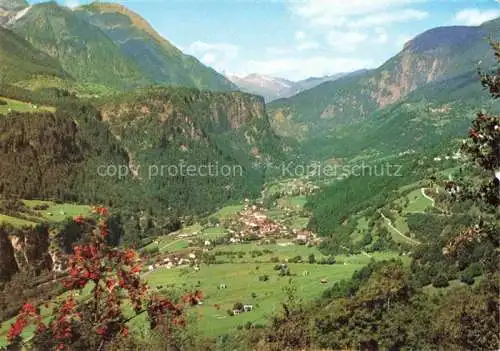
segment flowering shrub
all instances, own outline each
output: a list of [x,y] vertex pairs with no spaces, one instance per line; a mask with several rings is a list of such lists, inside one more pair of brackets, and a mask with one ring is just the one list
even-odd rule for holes
[[[459,235],[446,245],[442,252],[448,255],[467,255],[473,244],[489,240],[492,248],[498,248],[498,224],[500,200],[500,116],[487,114],[480,112],[472,123],[469,133],[469,137],[463,141],[462,150],[476,166],[480,176],[472,182],[464,184],[460,187],[456,184],[449,184],[447,190],[464,189],[459,191],[459,198],[471,200],[482,208],[482,212],[478,219],[478,223],[474,227],[463,230]],[[481,74],[482,85],[488,90],[492,98],[496,99],[500,98],[500,65],[493,74]],[[493,42],[492,46],[498,63],[500,64],[500,42]],[[491,261],[497,261],[497,249]]]
[[[101,350],[106,344],[112,342],[117,336],[126,337],[130,334],[126,323],[135,316],[141,313],[148,313],[151,330],[167,323],[184,326],[183,309],[186,304],[195,305],[204,297],[199,290],[193,294],[187,294],[180,303],[176,303],[165,297],[151,296],[147,284],[140,278],[141,263],[135,250],[110,247],[105,239],[110,235],[107,218],[110,212],[105,207],[96,207],[92,209],[96,217],[96,221],[79,216],[74,217],[74,222],[91,230],[90,241],[73,247],[73,253],[68,258],[68,276],[62,283],[70,294],[53,310],[51,322],[47,325],[42,321],[40,313],[32,304],[26,303],[6,336],[11,344],[20,344],[22,340],[21,334],[28,325],[36,324],[34,343],[45,336],[44,343],[51,341],[50,348],[58,350],[70,349],[77,342]],[[90,288],[90,292],[79,302],[76,298],[76,291]],[[129,303],[135,313],[132,317],[124,315],[123,305]],[[93,334],[91,338],[88,337],[88,329]],[[92,340],[83,342],[85,338]],[[169,328],[164,329],[167,333]]]

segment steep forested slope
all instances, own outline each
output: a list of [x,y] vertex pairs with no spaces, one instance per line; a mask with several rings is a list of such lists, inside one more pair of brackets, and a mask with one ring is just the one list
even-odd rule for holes
[[192,87],[222,91],[238,90],[235,86],[222,75],[202,64],[194,57],[186,55],[157,33],[145,20],[122,5],[97,3],[72,10],[61,6],[54,2],[33,5],[16,18],[8,21],[6,26],[39,50],[44,52],[58,61],[63,69],[74,77],[78,82],[86,85],[91,84],[119,89],[127,89],[154,84]]
[[131,87],[137,84],[146,83],[137,66],[123,55],[121,51],[106,34],[96,27],[77,17],[69,8],[61,7],[54,3],[42,3],[34,6],[21,18],[9,26],[14,32],[28,41],[36,48],[46,53],[59,61],[62,67],[75,78],[82,82],[121,87]]
[[64,71],[57,60],[34,48],[26,41],[10,31],[4,28],[0,27],[0,83],[10,83],[32,78],[39,76],[57,77],[63,79],[71,78]]

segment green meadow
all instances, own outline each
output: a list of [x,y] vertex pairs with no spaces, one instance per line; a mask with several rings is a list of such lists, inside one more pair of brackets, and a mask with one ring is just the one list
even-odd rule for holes
[[39,106],[38,109],[35,109],[32,104],[21,101],[5,98],[0,96],[0,100],[7,102],[7,105],[0,105],[0,114],[5,114],[9,112],[9,110],[20,112],[29,112],[48,111],[53,112],[56,110],[52,107],[44,106]]

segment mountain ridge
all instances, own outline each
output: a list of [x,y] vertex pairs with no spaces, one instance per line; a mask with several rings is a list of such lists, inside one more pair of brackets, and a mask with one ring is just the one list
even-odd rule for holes
[[[270,103],[268,109],[273,121],[274,128],[280,135],[291,136],[302,140],[334,132],[337,127],[359,123],[369,118],[376,112],[402,100],[412,92],[431,83],[449,79],[474,69],[481,60],[485,66],[493,64],[494,59],[486,39],[487,35],[499,36],[496,25],[498,19],[479,26],[469,27],[443,27],[427,31],[408,42],[400,52],[376,69],[363,72],[359,75],[342,77],[332,82],[326,82],[312,89],[300,93],[290,98],[277,100]],[[456,32],[460,34],[458,40],[448,38]],[[464,48],[460,43],[468,43]]]
[[302,80],[292,81],[284,78],[276,77],[254,73],[244,76],[233,74],[226,74],[226,77],[239,87],[242,91],[263,96],[268,104],[269,103],[276,100],[293,96],[301,92],[315,87],[326,82],[333,81],[347,75],[356,74],[363,70],[350,73],[340,73],[319,77],[310,77]]
[[[44,52],[57,59],[66,72],[70,73],[79,83],[92,84],[119,90],[150,85],[192,86],[196,88],[223,91],[234,91],[239,89],[222,75],[193,57],[185,54],[160,35],[144,18],[122,5],[109,3],[94,3],[73,9],[61,6],[54,2],[36,4],[27,8],[25,12],[9,12],[9,17],[3,16],[0,20],[11,30],[32,44],[35,48]],[[23,14],[18,19],[12,20],[17,13]]]

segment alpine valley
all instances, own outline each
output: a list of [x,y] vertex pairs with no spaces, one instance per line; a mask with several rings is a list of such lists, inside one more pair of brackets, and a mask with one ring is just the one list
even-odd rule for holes
[[430,29],[407,42],[399,53],[376,68],[293,81],[256,73],[245,76],[224,75],[182,51],[157,32],[141,15],[120,4],[97,2],[71,8],[52,2],[30,4],[24,0],[0,0],[0,350],[494,350],[498,349],[500,186],[500,17],[476,26],[453,26]]

